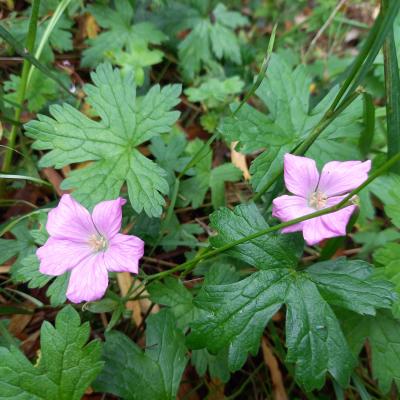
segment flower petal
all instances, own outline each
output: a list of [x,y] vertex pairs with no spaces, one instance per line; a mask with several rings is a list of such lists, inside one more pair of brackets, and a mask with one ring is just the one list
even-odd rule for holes
[[286,187],[289,192],[307,199],[311,193],[315,191],[319,180],[319,174],[314,160],[304,157],[297,156],[287,153],[284,157],[284,178]]
[[298,232],[303,230],[303,226],[302,223],[303,222],[299,223],[286,227],[281,230],[282,233],[289,233]]
[[98,231],[107,238],[110,239],[119,232],[121,228],[122,218],[122,206],[126,203],[125,199],[119,197],[115,200],[101,202],[94,207],[92,215],[93,221]]
[[340,236],[346,236],[346,228],[349,220],[356,207],[352,205],[344,208],[336,212],[308,220],[303,222],[303,236],[308,245],[314,245],[325,239]]
[[296,196],[283,195],[274,199],[273,202],[272,215],[282,221],[287,221],[315,212],[315,210],[308,206],[306,199],[302,197]]
[[138,273],[138,269],[139,259],[144,255],[144,243],[139,237],[128,235],[116,234],[109,243],[109,246],[107,250],[104,254],[104,260],[108,271],[119,272],[127,271],[133,273]]
[[365,181],[368,177],[368,173],[371,168],[371,160],[364,161],[366,162],[356,161],[351,161],[343,162],[333,161],[326,164],[322,169],[320,181],[318,185],[318,190],[326,194],[328,197],[335,196],[350,192]]
[[76,242],[67,240],[50,237],[43,246],[38,249],[36,253],[40,261],[39,271],[44,274],[54,276],[60,275],[73,268],[80,263],[91,254],[91,250],[87,243]]
[[66,295],[69,300],[74,303],[79,303],[85,301],[94,301],[103,297],[108,285],[108,273],[104,261],[104,253],[100,252],[92,255],[82,261],[72,270]]
[[76,201],[68,194],[64,194],[60,200],[58,206],[49,212],[46,228],[48,232],[53,238],[62,239],[79,242],[86,242],[90,236],[96,233],[90,214],[85,208]]

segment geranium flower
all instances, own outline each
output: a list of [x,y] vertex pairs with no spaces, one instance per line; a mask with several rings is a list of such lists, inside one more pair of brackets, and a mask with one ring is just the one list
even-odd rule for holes
[[133,273],[138,273],[138,263],[144,252],[144,242],[138,237],[119,233],[122,220],[122,207],[127,201],[121,198],[114,200],[101,202],[94,207],[92,214],[69,195],[65,194],[61,199],[58,206],[49,213],[46,228],[50,236],[46,243],[36,251],[40,262],[40,272],[47,275],[57,276],[63,274],[67,271],[71,271],[70,278],[66,295],[69,300],[75,303],[97,300],[103,296],[108,286],[108,271],[117,272],[127,271]]
[[[284,178],[286,187],[294,196],[284,195],[274,199],[272,215],[285,222],[337,204],[350,192],[361,184],[367,179],[371,164],[370,160],[364,162],[356,161],[339,162],[335,161],[329,162],[324,166],[320,176],[314,160],[285,153],[284,160]],[[323,239],[346,235],[346,227],[350,218],[357,206],[349,205],[341,210],[305,221],[282,229],[283,233],[302,231],[305,241],[310,245],[316,244]]]

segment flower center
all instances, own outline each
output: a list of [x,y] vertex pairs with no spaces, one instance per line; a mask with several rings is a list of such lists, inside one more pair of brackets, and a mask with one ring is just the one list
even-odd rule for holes
[[94,235],[90,236],[88,241],[89,245],[94,252],[104,251],[107,249],[108,245],[106,238],[98,234],[92,234]]
[[328,197],[327,196],[325,193],[318,191],[316,191],[311,194],[309,198],[309,206],[317,210],[324,208],[326,205]]

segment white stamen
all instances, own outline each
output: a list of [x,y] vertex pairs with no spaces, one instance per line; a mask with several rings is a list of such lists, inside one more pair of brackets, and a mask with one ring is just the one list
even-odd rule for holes
[[324,208],[326,205],[328,197],[327,196],[325,193],[318,191],[316,191],[311,194],[309,198],[309,206],[317,210]]
[[106,238],[98,234],[92,234],[94,235],[90,236],[88,241],[89,245],[95,253],[96,252],[103,251],[107,249],[108,245]]

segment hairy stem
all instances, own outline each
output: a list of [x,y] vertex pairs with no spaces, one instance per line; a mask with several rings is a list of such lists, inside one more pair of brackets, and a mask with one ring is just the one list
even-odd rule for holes
[[400,153],[398,153],[376,170],[367,180],[352,191],[341,201],[336,205],[323,209],[314,212],[294,219],[286,222],[284,222],[249,235],[220,247],[206,252],[188,261],[169,270],[154,274],[146,278],[147,281],[151,281],[155,279],[161,279],[169,275],[179,271],[183,271],[187,272],[201,261],[205,260],[224,252],[236,246],[270,233],[275,232],[289,226],[314,218],[318,217],[338,211],[343,208],[349,206],[353,197],[378,177],[387,171],[400,160]]

